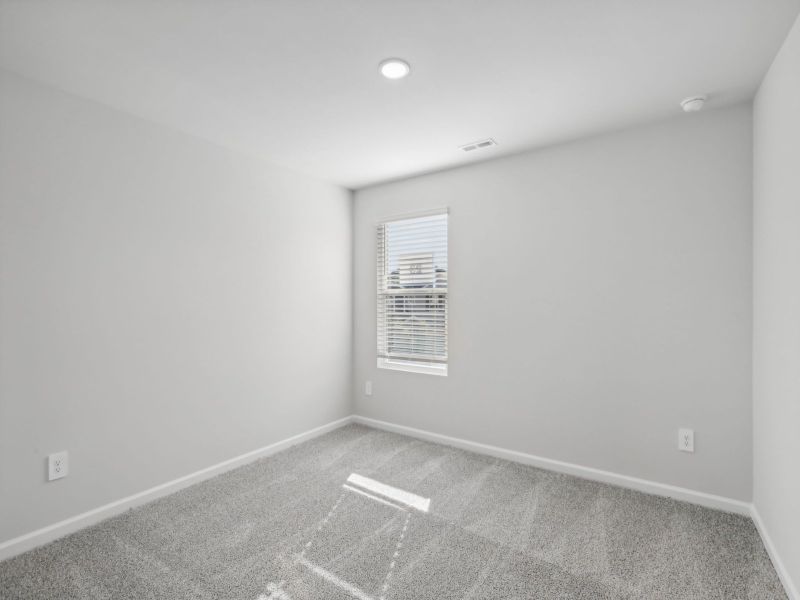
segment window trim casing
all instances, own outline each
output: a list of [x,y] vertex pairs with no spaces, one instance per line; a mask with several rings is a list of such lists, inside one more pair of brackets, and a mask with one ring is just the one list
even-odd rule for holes
[[421,374],[427,374],[439,376],[448,376],[448,363],[433,363],[427,364],[409,360],[396,359],[377,357],[377,367],[383,369],[409,372]]
[[[429,363],[422,361],[415,361],[411,359],[404,359],[378,356],[376,362],[377,368],[382,369],[440,376],[448,376],[450,357],[449,342],[448,340],[447,362],[441,363]],[[374,226],[378,227],[392,222],[438,215],[447,215],[447,246],[449,256],[449,241],[450,237],[449,226],[449,207],[444,207],[393,215],[381,218],[375,221]],[[449,314],[450,303],[449,257],[448,258],[447,310]],[[377,303],[378,299],[376,295],[376,311],[375,318],[376,330],[378,325]],[[447,338],[449,341],[449,317],[447,323]],[[376,247],[376,260],[378,255]]]

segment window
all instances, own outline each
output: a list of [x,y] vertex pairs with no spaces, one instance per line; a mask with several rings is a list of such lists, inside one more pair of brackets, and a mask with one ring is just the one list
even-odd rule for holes
[[442,375],[447,375],[448,287],[448,215],[446,209],[407,218],[388,220],[377,226],[377,338],[378,367]]

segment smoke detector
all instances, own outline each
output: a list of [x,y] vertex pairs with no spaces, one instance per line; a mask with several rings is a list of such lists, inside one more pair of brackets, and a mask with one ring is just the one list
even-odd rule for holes
[[700,111],[703,107],[706,101],[706,96],[694,96],[685,99],[681,101],[680,105],[684,112],[695,112]]
[[470,152],[475,150],[489,148],[497,145],[497,142],[491,138],[487,138],[485,139],[476,141],[459,147],[462,151],[466,152]]

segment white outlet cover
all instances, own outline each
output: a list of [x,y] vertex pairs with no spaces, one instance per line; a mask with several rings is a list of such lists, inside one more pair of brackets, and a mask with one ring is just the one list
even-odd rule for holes
[[373,392],[373,390],[372,381],[366,381],[365,384],[365,395],[367,396],[371,396]]
[[694,432],[692,429],[680,428],[678,436],[678,449],[684,452],[694,453]]
[[51,481],[65,477],[68,475],[69,467],[68,452],[66,451],[50,454],[48,457],[48,481]]

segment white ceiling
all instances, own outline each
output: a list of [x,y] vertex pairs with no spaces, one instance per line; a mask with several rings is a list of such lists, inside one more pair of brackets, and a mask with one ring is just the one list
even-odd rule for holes
[[[678,103],[684,96],[707,93],[711,108],[750,99],[800,9],[799,0],[119,0],[1,0],[0,5],[0,66],[160,123],[351,188],[518,151],[679,113]],[[403,57],[412,64],[412,76],[393,83],[378,76],[377,63],[389,56]],[[496,138],[498,147],[465,155],[457,146],[485,137]]]

